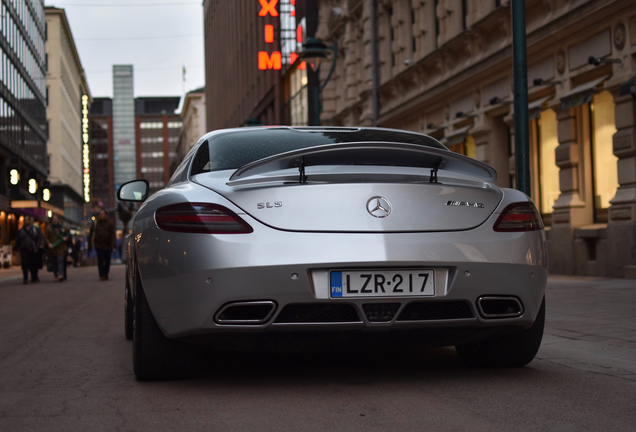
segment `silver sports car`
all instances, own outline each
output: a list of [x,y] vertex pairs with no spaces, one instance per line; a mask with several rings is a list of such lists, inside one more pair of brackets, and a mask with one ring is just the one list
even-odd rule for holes
[[497,367],[523,366],[533,359],[541,343],[545,316],[546,240],[542,220],[531,200],[520,191],[495,186],[496,172],[485,164],[452,152],[430,136],[382,128],[288,127],[257,127],[214,131],[202,137],[187,154],[164,189],[148,197],[148,182],[140,179],[123,184],[117,193],[120,200],[143,202],[135,216],[127,247],[126,310],[125,334],[133,341],[134,373],[142,380],[176,377],[191,373],[198,364],[198,345],[255,349],[268,349],[284,342],[312,346],[326,341],[332,347],[345,340],[346,347],[368,347],[383,343],[455,346],[460,358],[469,365]]

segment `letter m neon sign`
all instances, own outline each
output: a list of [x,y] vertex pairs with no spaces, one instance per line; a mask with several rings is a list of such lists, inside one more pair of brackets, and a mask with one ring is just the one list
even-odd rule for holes
[[266,51],[260,51],[258,54],[258,66],[259,70],[265,70],[269,69],[280,70],[282,69],[282,59],[281,52],[277,51],[273,52],[270,56]]

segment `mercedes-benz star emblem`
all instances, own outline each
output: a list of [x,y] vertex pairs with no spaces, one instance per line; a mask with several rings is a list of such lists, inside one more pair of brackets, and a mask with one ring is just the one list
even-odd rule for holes
[[373,216],[377,218],[383,218],[388,217],[391,213],[392,209],[391,205],[387,199],[383,197],[379,196],[374,196],[367,201],[367,211]]

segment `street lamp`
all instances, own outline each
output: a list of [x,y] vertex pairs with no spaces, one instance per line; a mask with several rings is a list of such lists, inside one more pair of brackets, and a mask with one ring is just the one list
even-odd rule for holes
[[314,122],[315,126],[320,126],[320,114],[322,110],[322,92],[330,79],[335,69],[337,58],[338,45],[336,41],[333,45],[328,46],[319,39],[309,37],[303,46],[304,49],[298,53],[299,58],[309,63],[314,71],[317,71],[322,61],[326,59],[329,53],[333,51],[333,58],[330,70],[324,82],[320,85],[314,88],[315,93],[313,98],[314,102],[314,113],[315,117]]

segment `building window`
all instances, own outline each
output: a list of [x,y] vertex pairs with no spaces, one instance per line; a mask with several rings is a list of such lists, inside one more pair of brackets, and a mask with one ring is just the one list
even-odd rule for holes
[[168,122],[168,128],[171,129],[179,129],[182,127],[183,123],[181,122]]
[[154,152],[142,152],[141,155],[142,158],[163,158],[164,154],[164,152],[162,151],[158,151]]
[[140,129],[162,129],[163,127],[163,123],[161,122],[141,122],[140,125]]
[[590,106],[593,172],[594,208],[595,222],[607,222],[607,210],[610,205],[610,201],[615,195],[618,187],[617,170],[617,158],[613,153],[613,136],[616,132],[615,121],[615,106],[612,95],[608,90],[594,96]]
[[467,0],[462,0],[462,26],[463,30],[467,30],[467,25],[468,9],[469,9]]
[[460,142],[455,141],[455,143],[449,143],[450,150],[456,153],[460,154],[476,159],[476,146],[474,138],[470,135],[466,135]]
[[535,174],[538,181],[534,184],[538,193],[538,206],[542,215],[548,215],[552,214],[554,205],[560,194],[559,175],[559,168],[556,164],[555,151],[559,144],[557,129],[558,123],[555,111],[548,109],[541,112],[539,118],[531,121],[531,138],[536,149],[536,161],[533,168]]
[[289,100],[287,101],[290,119],[290,124],[294,126],[304,126],[308,125],[308,102],[307,79],[307,70],[302,70],[298,69],[290,75],[288,83],[289,89]]
[[468,135],[465,139],[464,143],[465,151],[465,155],[471,158],[476,159],[476,146],[474,138],[472,136]]
[[143,144],[159,143],[163,143],[163,136],[160,136],[156,137],[142,137],[140,138],[140,142]]
[[141,167],[141,172],[144,173],[160,172],[164,172],[164,167],[160,166],[155,166],[157,167]]
[[438,8],[439,0],[434,0],[434,9],[433,13],[435,17],[435,49],[439,48],[439,41],[438,43],[440,32],[439,23]]
[[412,49],[412,53],[413,57],[412,60],[415,60],[417,49],[416,39],[415,35],[416,33],[416,29],[415,25],[416,23],[415,14],[415,10],[413,9],[413,5],[411,2],[411,33]]

